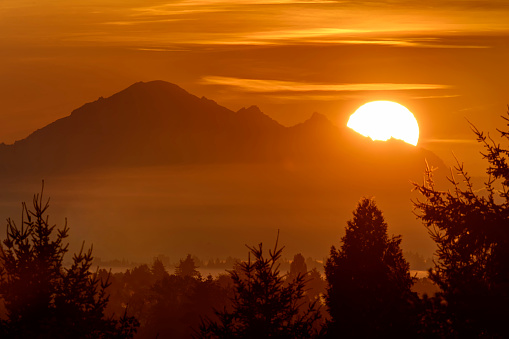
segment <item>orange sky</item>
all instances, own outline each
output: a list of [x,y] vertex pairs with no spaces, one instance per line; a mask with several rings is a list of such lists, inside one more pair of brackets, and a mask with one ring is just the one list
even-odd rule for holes
[[408,107],[415,115],[421,127],[421,145],[447,158],[452,150],[465,161],[479,157],[466,118],[482,129],[493,131],[503,123],[499,116],[505,113],[509,99],[509,4],[506,0],[490,1],[473,0],[453,1],[342,1],[250,0],[228,1],[198,0],[169,1],[101,0],[52,1],[4,0],[0,3],[0,142],[10,143],[63,116],[85,103],[117,92],[137,81],[160,79],[175,83],[198,96],[204,95],[233,110],[254,104],[286,126],[306,120],[315,111],[325,114],[337,124],[346,124],[349,115],[363,103],[374,100],[394,100]]

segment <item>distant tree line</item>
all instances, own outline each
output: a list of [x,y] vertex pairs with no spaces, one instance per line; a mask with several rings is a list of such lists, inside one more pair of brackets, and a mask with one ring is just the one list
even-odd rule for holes
[[[73,256],[71,267],[63,267],[63,258],[67,251],[68,226],[57,228],[49,223],[47,212],[49,200],[43,200],[43,192],[34,196],[32,209],[24,204],[21,224],[7,219],[7,233],[0,250],[0,290],[2,318],[0,322],[0,338],[264,338],[471,338],[508,338],[509,334],[505,321],[509,315],[509,151],[472,126],[473,131],[486,150],[481,156],[488,161],[487,178],[483,190],[475,189],[468,174],[459,162],[449,180],[453,189],[444,192],[435,186],[432,169],[427,168],[424,182],[413,184],[423,199],[414,201],[417,217],[424,223],[437,246],[433,267],[424,283],[435,284],[437,291],[433,296],[413,290],[416,279],[410,275],[410,267],[401,250],[401,236],[388,236],[388,225],[373,199],[362,197],[347,224],[339,247],[333,246],[325,264],[325,281],[315,267],[310,271],[302,254],[295,255],[286,274],[282,274],[280,265],[283,248],[277,244],[267,253],[262,245],[248,247],[249,260],[236,263],[230,271],[217,277],[202,277],[192,256],[181,259],[172,274],[158,258],[151,266],[141,265],[121,273],[111,274],[104,270],[92,271],[92,250],[82,250]],[[509,138],[509,132],[499,131],[503,139]]]

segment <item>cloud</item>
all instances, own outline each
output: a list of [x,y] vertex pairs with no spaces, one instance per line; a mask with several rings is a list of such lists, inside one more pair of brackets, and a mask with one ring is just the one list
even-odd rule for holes
[[268,93],[273,92],[341,92],[364,91],[390,91],[413,90],[428,90],[447,89],[452,87],[440,84],[418,84],[396,83],[357,83],[335,84],[311,83],[274,80],[246,79],[230,77],[212,76],[205,76],[200,83],[208,85],[219,85],[235,87],[243,91],[250,92]]
[[173,22],[185,20],[186,19],[181,19],[174,18],[170,19],[166,19],[142,20],[136,20],[116,21],[105,22],[102,24],[109,25],[123,26],[132,25],[143,24],[160,23]]
[[[108,18],[103,26],[112,27],[111,36],[138,35],[142,44],[146,34],[143,30],[153,30],[160,44],[166,44],[252,46],[324,44],[322,45],[379,45],[399,47],[460,49],[489,48],[479,39],[473,43],[458,42],[455,38],[443,40],[425,36],[445,36],[475,32],[486,32],[509,29],[505,19],[507,12],[489,11],[476,0],[477,6],[470,6],[471,1],[455,1],[455,6],[441,6],[436,10],[415,0],[376,1],[284,0],[178,0],[156,4],[127,6],[114,18]],[[116,31],[114,26],[121,27],[139,25],[139,30]],[[439,0],[430,0],[437,4]]]
[[476,49],[491,48],[491,46],[475,45],[448,44],[444,44],[436,39],[433,41],[425,41],[428,40],[433,40],[431,39],[422,39],[394,38],[392,39],[350,39],[336,40],[332,39],[326,40],[327,39],[319,40],[310,40],[309,42],[328,44],[342,44],[365,45],[382,45],[402,47],[436,48],[453,49]]
[[421,96],[415,96],[411,98],[413,99],[436,99],[453,98],[459,97],[462,96],[457,94],[455,95],[439,95]]
[[299,93],[296,96],[295,93],[285,94],[275,94],[271,93],[266,95],[267,99],[273,102],[279,102],[286,103],[289,101],[330,101],[349,100],[353,100],[363,98],[363,95],[345,94],[341,93],[353,93],[351,92],[342,92],[326,93],[320,92],[320,94],[313,94]]
[[189,50],[183,49],[176,49],[158,48],[134,48],[132,49],[140,51],[157,52],[184,52]]
[[[481,45],[466,44],[461,41],[453,41],[450,36],[436,37],[427,36],[399,37],[394,35],[394,32],[386,32],[364,29],[326,28],[309,28],[311,29],[279,30],[262,32],[244,33],[233,34],[229,33],[218,34],[209,40],[205,39],[192,42],[197,44],[226,45],[284,45],[295,44],[304,45],[308,44],[353,45],[380,45],[400,47],[427,48],[462,49],[476,49],[491,48],[491,46]],[[391,37],[379,37],[385,34]]]
[[167,16],[188,15],[201,14],[205,13],[221,12],[225,9],[214,7],[201,7],[195,8],[185,7],[183,8],[179,7],[175,7],[171,5],[162,5],[160,6],[145,7],[137,8],[133,8],[134,13],[131,15],[132,17],[141,16],[155,17],[160,16]]
[[331,0],[232,0],[192,0],[183,0],[163,5],[164,6],[195,6],[218,5],[232,5],[236,6],[241,5],[268,5],[291,4],[318,4],[337,3],[337,1]]
[[176,15],[224,11],[226,12],[239,10],[243,8],[244,10],[249,6],[260,5],[258,6],[275,5],[313,5],[335,3],[337,1],[323,0],[238,0],[234,1],[206,0],[183,0],[159,5],[134,8],[133,9],[137,15]]

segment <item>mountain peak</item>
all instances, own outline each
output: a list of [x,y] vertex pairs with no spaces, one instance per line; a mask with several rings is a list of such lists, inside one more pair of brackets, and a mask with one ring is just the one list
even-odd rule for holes
[[258,106],[252,105],[247,108],[243,107],[236,112],[239,117],[247,118],[247,120],[256,125],[261,126],[259,125],[271,126],[275,128],[279,128],[282,126],[278,122],[273,119],[262,112]]
[[252,105],[247,108],[244,107],[237,111],[238,114],[250,114],[255,115],[263,114],[259,107],[255,105]]
[[87,168],[119,166],[136,166],[201,163],[304,161],[320,161],[348,157],[351,148],[341,138],[341,132],[346,126],[339,128],[322,114],[315,113],[306,121],[292,127],[284,127],[253,105],[234,112],[208,99],[194,96],[175,84],[159,80],[147,82],[138,82],[112,96],[86,104],[76,110],[69,116],[58,120],[34,132],[30,136],[11,145],[0,144],[0,169],[13,171],[35,168],[46,171],[63,171]]
[[332,122],[324,115],[320,113],[314,112],[311,117],[306,121],[309,122],[325,124],[332,124]]
[[189,93],[179,86],[175,84],[166,81],[160,80],[155,80],[147,82],[140,81],[133,84],[115,95],[119,95],[123,93],[132,94],[132,92],[153,92],[151,93],[165,92],[177,94],[185,94],[190,95]]
[[110,96],[105,98],[101,96],[96,101],[87,103],[71,112],[71,116],[89,114],[91,110],[96,112],[101,111],[108,110],[115,106],[119,108],[119,105],[123,106],[125,112],[133,109],[141,104],[151,106],[160,106],[161,102],[165,101],[182,102],[192,100],[198,100],[198,98],[177,85],[172,83],[161,80],[155,80],[147,82],[139,81],[120,91]]
[[311,117],[302,123],[298,124],[293,127],[298,128],[303,128],[322,129],[337,130],[337,126],[334,125],[325,115],[315,112],[314,112]]

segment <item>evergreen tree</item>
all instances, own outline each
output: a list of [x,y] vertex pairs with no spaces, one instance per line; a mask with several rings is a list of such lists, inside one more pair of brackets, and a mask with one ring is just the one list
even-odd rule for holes
[[307,266],[305,262],[305,259],[300,252],[294,256],[292,263],[290,265],[290,271],[288,275],[288,279],[292,280],[300,274],[304,276],[308,274]]
[[285,282],[280,275],[278,261],[280,259],[283,248],[278,249],[277,240],[274,250],[269,252],[268,258],[264,257],[261,243],[258,247],[248,247],[255,260],[240,263],[240,274],[236,269],[229,272],[234,284],[233,311],[216,311],[216,316],[220,319],[217,321],[205,320],[200,328],[200,336],[204,338],[310,338],[317,336],[316,330],[312,326],[319,320],[320,315],[316,307],[316,302],[309,304],[306,310],[300,311],[305,291],[306,279],[301,273],[292,282]]
[[181,259],[178,265],[176,266],[175,271],[175,275],[182,277],[190,277],[197,278],[201,277],[201,275],[197,269],[198,267],[196,265],[194,260],[190,254],[188,254],[185,260]]
[[308,289],[307,294],[312,300],[321,298],[322,295],[325,295],[326,288],[327,284],[320,273],[316,268],[313,268],[308,274],[309,281],[307,285]]
[[[453,190],[441,191],[435,185],[431,169],[427,169],[424,183],[414,185],[425,199],[413,202],[419,212],[418,216],[428,229],[430,235],[437,245],[434,262],[435,266],[430,272],[430,277],[443,291],[437,298],[442,298],[446,313],[440,317],[443,321],[442,326],[447,330],[446,334],[462,337],[509,337],[509,331],[505,323],[509,315],[509,167],[508,163],[509,149],[503,148],[487,135],[472,126],[477,139],[486,148],[482,156],[488,162],[487,177],[483,190],[474,189],[471,178],[459,161],[454,169],[462,182],[456,179],[452,171],[449,179]],[[504,139],[509,139],[509,131],[499,131]]]
[[404,258],[400,246],[401,240],[399,236],[388,237],[387,226],[382,214],[373,200],[364,198],[359,203],[353,214],[353,219],[347,222],[346,232],[339,250],[332,246],[330,254],[325,266],[326,277],[329,285],[327,291],[326,302],[331,318],[327,324],[327,332],[330,337],[344,336],[348,338],[367,338],[410,337],[416,333],[415,303],[418,297],[410,290],[413,283],[409,270],[409,265]]
[[6,336],[16,338],[131,338],[137,329],[137,320],[125,315],[119,320],[104,317],[104,310],[109,300],[105,291],[109,283],[101,280],[89,270],[93,261],[92,250],[75,254],[70,268],[63,267],[63,259],[69,246],[63,242],[68,235],[67,223],[62,229],[56,229],[55,225],[51,226],[46,212],[49,206],[49,200],[43,201],[43,191],[33,197],[33,210],[28,209],[25,203],[22,204],[23,212],[19,228],[12,219],[7,219],[7,235],[0,252],[0,259],[3,263],[0,284],[0,295],[4,301],[7,312],[6,329]]
[[166,270],[164,264],[159,259],[155,259],[153,264],[151,268],[151,272],[155,280],[155,281],[159,281],[168,276],[170,276],[169,275]]

